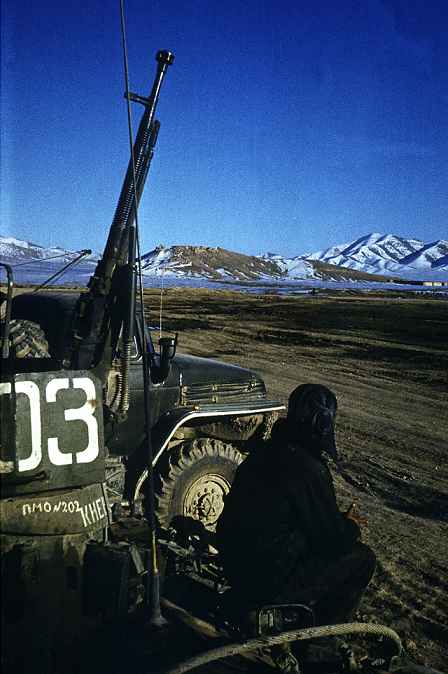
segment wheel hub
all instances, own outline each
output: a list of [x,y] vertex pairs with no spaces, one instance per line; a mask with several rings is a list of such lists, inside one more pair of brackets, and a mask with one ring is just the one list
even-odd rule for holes
[[200,521],[208,528],[214,528],[215,525],[224,507],[224,498],[230,490],[230,483],[220,475],[208,474],[194,481],[189,488],[185,496],[183,510],[184,516],[193,518]]

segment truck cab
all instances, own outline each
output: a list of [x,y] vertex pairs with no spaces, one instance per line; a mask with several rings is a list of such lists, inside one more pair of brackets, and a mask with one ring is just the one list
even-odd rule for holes
[[[194,441],[199,462],[207,455],[210,473],[219,474],[225,469],[225,474],[222,478],[219,498],[222,503],[230,486],[230,475],[254,442],[268,436],[275,414],[284,408],[278,402],[268,400],[263,380],[253,371],[218,361],[179,353],[176,348],[166,357],[153,344],[153,331],[145,324],[141,310],[135,314],[134,340],[129,369],[129,408],[125,417],[119,419],[116,414],[119,399],[121,340],[117,340],[116,353],[112,353],[112,365],[105,376],[94,368],[90,373],[104,384],[96,384],[97,399],[102,401],[102,420],[106,450],[106,464],[112,464],[115,484],[117,472],[121,473],[122,492],[120,502],[134,504],[140,499],[147,470],[145,463],[145,382],[142,353],[145,347],[149,355],[148,397],[155,472],[160,488],[171,472],[174,461],[173,451],[184,454]],[[35,326],[34,335],[41,331],[40,350],[46,349],[46,357],[30,358],[14,359],[14,371],[32,368],[31,362],[40,370],[68,372],[65,365],[70,363],[69,343],[78,297],[77,293],[49,292],[44,294],[22,293],[13,299],[11,314],[13,324],[22,325],[25,333],[30,331],[30,325]],[[191,514],[191,506],[169,507],[169,516],[159,517],[162,524],[169,527],[171,517],[181,514]],[[201,485],[208,482],[201,473]],[[201,520],[199,511],[194,515]],[[212,441],[214,449],[208,447]],[[198,452],[198,442],[202,449]]]

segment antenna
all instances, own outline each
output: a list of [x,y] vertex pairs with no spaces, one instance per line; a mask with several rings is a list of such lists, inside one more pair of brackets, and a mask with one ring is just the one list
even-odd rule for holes
[[162,270],[161,279],[160,303],[159,314],[159,338],[162,339],[162,325],[163,309],[163,305],[164,283],[164,270]]
[[[158,73],[149,99],[143,99],[130,93],[129,84],[129,76],[124,5],[124,0],[120,0],[120,11],[128,122],[129,139],[131,150],[131,156],[133,187],[133,202],[134,220],[130,222],[128,238],[128,263],[132,271],[132,294],[135,298],[135,265],[138,271],[138,286],[142,315],[144,322],[144,308],[143,285],[139,232],[138,211],[138,189],[130,104],[132,100],[144,104],[149,112],[149,120],[153,119],[162,80],[168,66],[174,62],[174,55],[168,51],[159,51],[156,56],[158,63]],[[149,374],[149,361],[146,340],[143,340],[142,361],[144,388],[145,430],[147,450],[147,466],[148,470],[147,487],[148,518],[151,532],[150,541],[151,554],[148,560],[148,579],[151,578],[151,592],[147,591],[146,602],[150,612],[149,622],[152,627],[163,627],[167,622],[162,616],[160,604],[160,579],[157,550],[153,461],[153,453],[151,433],[151,423],[149,389],[151,384]],[[135,306],[133,301],[125,324],[127,356],[128,362],[130,357],[130,346],[133,333],[133,326]],[[155,136],[157,137],[158,127]]]

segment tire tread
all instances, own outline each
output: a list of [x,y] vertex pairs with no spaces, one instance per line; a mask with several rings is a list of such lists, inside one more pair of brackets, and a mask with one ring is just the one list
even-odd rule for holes
[[214,438],[201,438],[179,446],[170,454],[159,472],[155,488],[156,508],[157,519],[160,526],[166,528],[170,526],[172,503],[172,499],[176,489],[176,483],[184,472],[192,467],[199,461],[205,457],[214,458],[222,458],[232,463],[237,467],[244,458],[240,451],[233,446]]

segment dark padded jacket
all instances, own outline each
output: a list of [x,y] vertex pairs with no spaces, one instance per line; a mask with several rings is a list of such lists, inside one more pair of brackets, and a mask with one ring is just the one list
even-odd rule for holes
[[240,465],[217,527],[217,538],[226,573],[233,586],[252,599],[273,601],[290,582],[293,575],[295,585],[307,587],[319,569],[350,550],[360,535],[359,527],[340,512],[337,505],[332,477],[325,461],[319,452],[313,452],[288,442],[281,433],[276,440],[261,446]]

